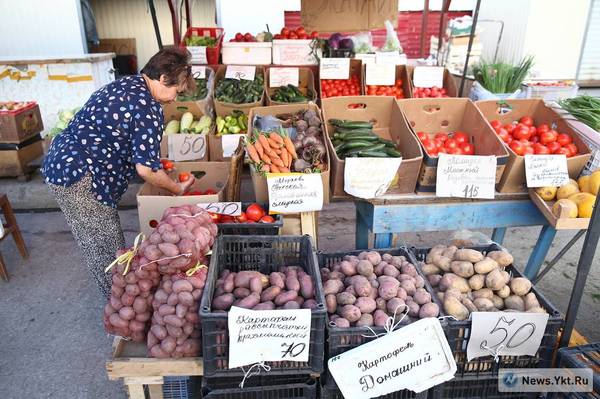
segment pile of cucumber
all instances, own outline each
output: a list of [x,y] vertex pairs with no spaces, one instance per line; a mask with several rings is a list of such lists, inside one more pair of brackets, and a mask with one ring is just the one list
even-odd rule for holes
[[331,138],[337,154],[338,158],[343,159],[347,157],[402,157],[401,153],[396,150],[396,144],[389,140],[384,139],[376,135],[373,131],[373,124],[370,122],[333,119],[329,119],[329,123],[334,126],[335,130]]
[[307,97],[300,91],[298,87],[290,84],[286,86],[282,86],[275,89],[274,93],[271,98],[275,101],[281,102],[292,103],[298,103],[307,102],[312,98],[312,94],[309,89]]

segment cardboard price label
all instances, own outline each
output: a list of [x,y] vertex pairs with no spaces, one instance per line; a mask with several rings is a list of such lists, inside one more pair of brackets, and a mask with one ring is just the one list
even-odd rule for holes
[[226,71],[225,78],[230,79],[244,80],[248,80],[253,81],[255,77],[256,70],[256,66],[236,65],[228,65]]
[[197,204],[197,206],[209,212],[224,215],[233,216],[237,216],[241,215],[242,209],[241,202],[217,202],[215,203],[205,203]]
[[443,197],[475,198],[482,199],[493,199],[495,194],[495,185],[497,161],[495,156],[454,155],[444,154],[439,154],[436,179],[436,196]]
[[566,155],[555,155],[525,155],[525,167],[527,186],[531,188],[551,186],[561,186],[569,182],[569,177]]
[[414,68],[413,75],[413,81],[414,87],[430,88],[434,86],[442,88],[443,86],[444,71],[444,67],[420,66]]
[[321,58],[320,63],[320,79],[348,79],[350,71],[350,58]]
[[169,159],[179,162],[180,161],[190,161],[202,159],[206,153],[206,135],[202,134],[174,134],[172,135],[168,135],[168,149]]
[[367,64],[366,67],[366,77],[365,77],[367,85],[373,85],[392,86],[395,84],[396,76],[396,68],[394,64]]
[[406,56],[396,51],[392,52],[375,52],[375,63],[379,64],[406,65],[407,61]]
[[344,191],[349,194],[364,199],[374,198],[385,194],[396,174],[401,163],[402,158],[346,158],[344,172]]
[[269,87],[278,87],[285,86],[289,84],[295,86],[299,86],[299,68],[289,67],[291,68],[274,68],[269,68]]
[[221,136],[221,140],[223,153],[223,157],[232,157],[238,147],[240,139],[245,135],[243,134],[225,134]]
[[453,355],[438,319],[433,317],[422,319],[394,331],[382,337],[357,347],[332,358],[328,362],[329,370],[346,399],[363,399],[381,396],[404,389],[408,389],[417,393],[453,378],[457,368]]
[[229,369],[266,361],[280,361],[307,362],[309,358],[311,321],[311,311],[307,309],[285,310],[281,309],[260,311],[250,310],[233,306],[228,313],[229,347]]
[[472,322],[471,333],[467,348],[467,357],[469,361],[475,358],[493,355],[509,355],[516,356],[525,355],[532,356],[536,354],[544,334],[549,316],[547,313],[495,312],[472,312],[471,316]]
[[192,75],[194,78],[195,79],[204,79],[206,76],[206,67],[193,65],[191,68]]
[[316,211],[321,211],[323,204],[323,189],[322,178],[320,174],[292,173],[286,173],[282,174],[267,174],[267,181],[269,200],[269,211],[273,213],[294,213]]
[[206,51],[207,47],[203,46],[187,46],[186,49],[190,52],[191,56],[191,61],[194,63],[205,64],[209,63],[207,62],[207,58]]

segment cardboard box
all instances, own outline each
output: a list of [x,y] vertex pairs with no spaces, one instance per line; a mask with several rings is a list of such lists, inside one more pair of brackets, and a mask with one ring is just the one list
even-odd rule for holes
[[[250,103],[238,104],[222,102],[217,100],[215,96],[214,100],[216,115],[224,117],[231,114],[235,110],[239,110],[248,115],[251,109],[263,105],[265,96],[264,93],[264,88],[263,90],[263,94],[260,100],[256,102]],[[216,73],[215,80],[215,90],[220,81],[223,80],[225,75],[227,66],[223,65],[224,66],[220,66]],[[264,74],[264,68],[261,66],[256,66],[256,74]]]
[[[317,93],[315,87],[314,76],[310,68],[305,68],[299,67],[299,83],[298,88],[305,96],[309,97],[309,101],[316,101],[317,97]],[[265,69],[265,81],[266,103],[268,106],[275,105],[286,105],[292,103],[286,103],[272,100],[271,97],[275,92],[276,88],[274,87],[270,87],[270,68]],[[312,93],[312,96],[307,96],[308,92]]]
[[[499,183],[508,160],[508,153],[504,145],[474,103],[468,99],[450,98],[421,98],[417,99],[398,100],[397,102],[414,133],[421,131],[427,133],[436,133],[440,132],[449,133],[459,130],[468,134],[471,141],[475,146],[475,155],[495,155],[497,160],[496,183]],[[436,182],[438,157],[431,157],[423,149],[424,159],[419,175],[417,186],[417,191],[435,192]]]
[[192,172],[196,177],[196,181],[190,190],[204,191],[212,189],[218,192],[214,195],[174,196],[166,190],[158,188],[147,183],[144,183],[137,194],[137,200],[140,225],[140,231],[148,237],[152,230],[150,222],[155,221],[159,221],[163,213],[167,208],[175,206],[193,204],[225,201],[226,191],[229,178],[229,163],[223,162],[180,162],[175,164],[176,170],[172,172],[173,176],[181,172]]
[[[412,98],[412,89],[408,75],[408,70],[406,65],[396,65],[395,80],[402,79],[402,88],[405,98]],[[362,93],[367,94],[366,72],[367,64],[363,63],[362,68]]]
[[[393,97],[376,96],[330,97],[322,100],[323,118],[326,123],[327,143],[332,161],[332,174],[331,185],[332,195],[334,199],[351,197],[344,190],[344,179],[345,161],[339,158],[336,153],[332,142],[330,138],[334,131],[333,126],[325,121],[332,119],[342,119],[358,121],[376,121],[374,131],[379,137],[397,142],[397,148],[402,154],[402,160],[395,178],[385,194],[402,194],[414,192],[421,163],[424,157],[417,138],[411,130],[403,116],[401,111]],[[349,108],[353,104],[364,104],[363,108]]]
[[[188,102],[174,102],[163,105],[164,122],[165,126],[170,121],[175,119],[179,121],[185,112],[191,112],[194,116],[194,120],[198,120],[201,116],[205,115],[196,101],[190,101]],[[172,159],[169,155],[168,150],[169,135],[164,134],[162,137],[161,146],[161,157]],[[215,126],[213,121],[213,126],[205,138],[205,145],[206,149],[204,157],[196,161],[209,161],[209,136],[214,134]]]
[[[279,105],[274,106],[253,108],[250,113],[249,118],[249,124],[252,124],[255,116],[259,116],[287,114],[291,114],[303,110],[314,109],[322,120],[321,111],[313,102],[307,104],[301,104]],[[256,200],[258,202],[269,203],[267,183],[267,179],[254,170],[252,166],[250,168]],[[325,172],[320,173],[323,186],[323,204],[329,204],[329,193],[331,162],[331,157],[327,146],[325,143],[326,151],[326,160],[328,168]],[[325,130],[323,125],[323,134],[325,134]]]
[[92,53],[114,53],[117,55],[136,55],[136,38],[108,38],[106,39],[100,39],[98,45],[92,45],[90,49]]
[[19,177],[27,175],[35,169],[29,166],[29,163],[43,155],[43,141],[39,134],[36,135],[20,143],[0,143],[0,177]]
[[359,31],[377,29],[383,29],[385,21],[389,20],[395,28],[398,23],[398,1],[390,0],[357,0],[353,1],[337,0],[301,0],[301,22],[307,31],[342,32]]
[[[532,116],[536,125],[544,123],[554,127],[557,132],[570,134],[579,150],[580,154],[566,159],[570,176],[578,176],[592,155],[590,149],[574,129],[561,115],[551,108],[545,105],[544,101],[540,99],[508,99],[499,101],[495,100],[478,101],[475,104],[487,121],[498,120],[503,124],[509,124],[526,115]],[[522,192],[527,191],[526,182],[524,157],[516,154],[509,147],[505,146],[509,154],[509,158],[504,175],[497,188],[499,192]]]
[[[351,59],[350,62],[350,66],[349,77],[358,76],[359,78],[359,85],[361,89],[361,94],[364,94],[363,89],[363,83],[362,78],[363,80],[362,67],[362,61],[359,59]],[[319,82],[318,86],[319,94],[319,98],[324,98],[322,97],[321,88],[321,79],[319,75]]]
[[43,124],[39,106],[34,103],[17,111],[0,112],[0,143],[19,143],[39,133],[43,130]]
[[267,65],[271,64],[272,52],[272,42],[224,42],[222,45],[222,63],[226,65]]
[[[448,69],[444,68],[443,86],[446,90],[446,94],[450,97],[458,97],[458,90],[455,79]],[[409,79],[411,90],[411,98],[415,87],[413,79],[414,66],[407,66],[407,71]],[[464,91],[467,93],[469,91]]]

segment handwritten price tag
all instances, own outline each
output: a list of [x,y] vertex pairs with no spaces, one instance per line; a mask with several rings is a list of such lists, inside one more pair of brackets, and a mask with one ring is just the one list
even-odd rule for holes
[[443,330],[437,318],[424,318],[392,332],[384,336],[331,358],[328,362],[329,369],[344,397],[348,399],[362,399],[378,397],[404,389],[408,389],[417,393],[453,378],[457,367]]
[[320,79],[348,79],[350,71],[350,58],[321,58],[320,63]]
[[196,79],[204,79],[206,76],[206,67],[202,66],[197,66],[195,65],[191,67],[192,76]]
[[229,345],[229,369],[248,365],[264,361],[282,361],[307,362],[309,358],[311,320],[311,313],[310,309],[253,311],[233,306],[228,313]]
[[531,188],[550,186],[561,186],[569,182],[568,169],[566,155],[525,155],[525,166],[527,186]]
[[168,136],[168,149],[169,159],[179,162],[180,161],[189,161],[202,159],[206,153],[206,135],[194,134],[174,134]]
[[357,197],[366,199],[373,198],[383,195],[388,189],[396,174],[401,163],[402,158],[346,158],[344,172],[344,191],[349,194]]
[[443,197],[475,198],[484,199],[493,199],[495,194],[496,156],[455,155],[441,154],[439,156],[436,179],[436,196]]
[[435,86],[439,87],[443,87],[444,69],[443,67],[419,66],[414,68],[413,77],[413,81],[414,87],[420,87],[429,88]]
[[398,52],[375,52],[375,63],[380,64],[405,65],[407,63],[407,59],[405,54],[401,54]]
[[248,80],[253,81],[255,77],[256,68],[255,66],[237,65],[228,65],[226,71],[225,78],[230,79],[244,80]]
[[296,86],[300,85],[299,84],[299,68],[289,67],[291,68],[269,68],[269,83],[270,87],[278,87],[285,86],[289,84]]
[[535,355],[541,343],[549,316],[545,313],[495,312],[471,312],[472,325],[470,338],[467,347],[467,357],[469,361],[475,358],[493,355],[527,355],[531,356]]
[[392,86],[395,84],[395,80],[396,68],[394,64],[366,64],[366,85],[375,85]]
[[231,216],[237,216],[241,215],[242,207],[241,202],[218,202],[214,203],[207,203],[197,204],[197,206],[208,211],[209,212],[214,213]]
[[269,198],[269,211],[279,213],[292,213],[316,211],[321,211],[323,204],[323,188],[322,179],[320,174],[290,173],[288,174],[267,174],[267,182]]
[[207,58],[206,51],[207,47],[203,46],[188,46],[187,49],[190,52],[191,56],[191,61],[192,63],[201,64],[207,64]]

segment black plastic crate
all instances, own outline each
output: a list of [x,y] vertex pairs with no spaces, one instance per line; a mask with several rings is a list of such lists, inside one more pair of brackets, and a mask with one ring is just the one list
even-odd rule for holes
[[593,343],[584,345],[571,347],[567,347],[559,349],[557,357],[557,367],[568,368],[590,368],[593,370],[594,380],[593,384],[594,388],[593,392],[589,393],[570,393],[568,397],[579,398],[600,398],[600,343]]
[[[537,289],[534,285],[531,290],[537,297],[540,304],[549,314],[547,325],[538,351],[535,356],[512,356],[504,355],[499,357],[499,361],[495,362],[492,356],[482,357],[467,361],[467,347],[470,336],[471,320],[458,321],[448,318],[448,326],[446,330],[446,335],[457,365],[457,377],[469,376],[490,373],[497,375],[499,368],[544,368],[551,367],[555,351],[559,330],[563,327],[564,321],[559,311]],[[410,255],[414,257],[413,262],[419,270],[419,262],[424,262],[427,254],[431,248],[413,248]],[[495,243],[488,246],[479,246],[463,247],[477,250],[484,253],[503,249]],[[512,265],[504,269],[516,277],[523,277],[522,273]]]
[[178,376],[168,376],[163,378],[163,383],[162,390],[164,399],[191,399],[197,396],[200,384],[200,377]]
[[[310,399],[317,399],[317,383],[315,379],[308,377],[299,377],[290,379],[290,377],[274,376],[268,374],[259,379],[252,377],[246,380],[244,384],[244,389],[239,387],[240,378],[233,381],[229,378],[219,378],[213,380],[226,380],[218,383],[218,386],[212,385],[210,380],[204,379],[202,387],[203,398],[210,399],[276,399],[287,398]],[[277,381],[282,381],[282,383],[277,383]],[[229,387],[234,383],[233,387]]]
[[525,393],[515,392],[499,392],[498,387],[498,376],[494,373],[479,373],[477,376],[457,377],[440,385],[436,386],[429,390],[429,399],[453,399],[457,398],[466,399],[530,399],[543,398],[544,396],[538,393],[532,392]]
[[242,368],[228,369],[229,344],[227,312],[212,312],[211,307],[216,280],[223,269],[228,269],[235,272],[243,270],[252,270],[267,274],[277,270],[282,266],[294,265],[302,267],[314,280],[317,308],[311,311],[311,326],[309,358],[308,362],[294,362],[288,361],[266,362],[271,368],[271,374],[319,374],[323,371],[325,326],[327,317],[321,280],[310,236],[248,236],[226,235],[219,237],[214,245],[205,289],[201,300],[200,313],[202,328],[203,363],[205,376],[214,376],[243,375]]
[[[275,219],[275,223],[218,223],[218,235],[278,235],[280,230],[283,226],[283,219],[281,215],[270,215]],[[249,202],[245,202],[241,204],[244,210],[253,203]],[[268,204],[259,204],[266,210],[268,209]]]
[[[328,335],[326,343],[326,352],[327,360],[331,358],[375,339],[374,337],[366,337],[363,335],[372,335],[372,330],[377,334],[385,333],[384,327],[359,327],[339,328],[332,324],[327,324]],[[345,255],[359,255],[363,250],[356,251],[352,251],[332,253],[325,253],[319,252],[317,255],[319,267],[329,267],[342,260]],[[383,255],[387,253],[393,256],[404,256],[408,261],[412,261],[412,257],[408,251],[402,248],[388,248],[386,249],[375,249],[366,251],[375,251]],[[444,316],[442,306],[433,289],[418,267],[417,272],[424,278],[426,290],[432,295],[432,301],[436,303],[440,309],[440,316]],[[325,386],[334,390],[338,388],[334,380],[327,369],[322,379]],[[417,320],[406,316],[401,325],[407,325]],[[442,326],[446,325],[446,321],[442,321]]]
[[[418,394],[414,392],[407,390],[403,390],[376,397],[375,399],[428,399],[428,391],[424,391]],[[339,389],[335,388],[330,388],[323,386],[321,388],[321,395],[320,395],[322,399],[343,399],[344,397]]]

